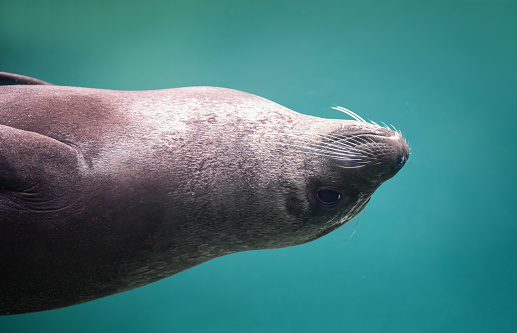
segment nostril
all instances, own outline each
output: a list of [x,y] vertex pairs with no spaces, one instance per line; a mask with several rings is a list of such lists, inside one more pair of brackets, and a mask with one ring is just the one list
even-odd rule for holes
[[397,172],[404,166],[407,159],[406,155],[401,155],[398,159],[393,162],[395,163],[392,163],[392,168]]
[[385,158],[385,167],[383,175],[390,178],[403,168],[408,159],[409,155],[409,150],[405,141],[398,139],[400,140],[395,141],[386,149]]
[[396,137],[396,141],[394,145],[394,149],[393,151],[394,155],[395,155],[393,160],[390,164],[394,171],[397,172],[404,166],[409,157],[409,148],[405,140],[400,133],[397,133]]

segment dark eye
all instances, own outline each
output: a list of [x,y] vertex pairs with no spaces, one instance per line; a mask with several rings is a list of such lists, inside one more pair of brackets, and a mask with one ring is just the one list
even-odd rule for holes
[[325,188],[321,188],[316,191],[316,195],[319,201],[321,201],[323,204],[330,205],[334,204],[341,200],[342,196],[342,194],[338,191],[333,189]]

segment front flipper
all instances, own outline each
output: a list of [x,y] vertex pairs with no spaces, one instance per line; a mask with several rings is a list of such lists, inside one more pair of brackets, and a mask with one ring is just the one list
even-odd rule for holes
[[84,189],[81,184],[81,155],[75,148],[44,135],[7,126],[0,124],[0,315],[23,313],[61,307],[69,304],[68,295],[72,293],[72,289],[66,289],[68,278],[78,279],[82,271],[73,275],[70,271],[75,265],[79,266],[83,256],[79,231],[73,232],[78,220],[74,218],[81,213]]
[[2,220],[21,221],[43,213],[50,213],[63,210],[77,199],[77,194],[80,189],[80,155],[76,149],[52,138],[37,133],[21,130],[0,124],[0,214]]
[[15,74],[3,72],[0,72],[0,86],[3,85],[53,85],[49,83],[48,83],[44,81],[26,76]]

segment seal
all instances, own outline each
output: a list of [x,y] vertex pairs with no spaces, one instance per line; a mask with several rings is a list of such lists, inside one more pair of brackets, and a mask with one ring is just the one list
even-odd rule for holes
[[242,251],[287,247],[312,241],[343,225],[361,211],[377,188],[401,169],[409,155],[408,147],[400,132],[364,120],[345,109],[355,120],[326,119],[300,114],[260,97],[231,89],[211,87],[193,87],[146,91],[120,91],[51,85],[39,80],[2,72],[0,79],[0,279],[0,315],[18,314],[66,307],[136,288],[180,272],[214,258]]

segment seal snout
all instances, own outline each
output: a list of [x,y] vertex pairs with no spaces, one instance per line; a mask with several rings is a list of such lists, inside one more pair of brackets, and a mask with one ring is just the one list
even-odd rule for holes
[[333,144],[348,150],[349,154],[352,158],[346,159],[340,158],[339,166],[346,168],[359,168],[364,169],[371,179],[375,179],[374,182],[382,182],[392,177],[403,167],[409,156],[409,149],[407,144],[400,131],[381,126],[374,124],[359,122],[354,122],[342,127],[338,134],[334,136],[335,140]]
[[393,131],[394,135],[390,138],[393,138],[394,142],[394,153],[392,157],[392,161],[390,165],[396,174],[405,164],[409,157],[409,148],[405,140],[400,133],[394,132]]
[[401,133],[387,129],[382,128],[378,130],[383,132],[369,137],[372,143],[363,149],[370,150],[373,154],[372,160],[376,160],[371,166],[376,169],[378,174],[384,181],[394,176],[405,164],[409,157],[409,148]]

